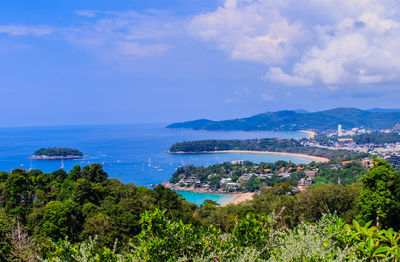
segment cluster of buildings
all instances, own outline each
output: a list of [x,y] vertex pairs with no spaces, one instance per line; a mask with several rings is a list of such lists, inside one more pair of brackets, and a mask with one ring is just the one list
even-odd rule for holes
[[[216,190],[214,185],[213,187],[207,182],[201,182],[197,175],[193,174],[189,176],[184,172],[178,175],[179,181],[174,184],[167,181],[163,183],[165,186],[174,190],[187,190],[197,192],[217,192],[222,193],[242,190],[248,181],[253,178],[258,178],[262,180],[277,178],[288,179],[294,174],[290,172],[296,171],[303,171],[307,178],[303,178],[298,181],[298,189],[302,190],[311,185],[318,172],[318,169],[310,170],[305,170],[303,166],[299,166],[295,167],[291,167],[287,168],[283,167],[279,169],[275,174],[269,169],[265,169],[263,173],[251,172],[243,174],[237,178],[233,179],[231,173],[225,177],[220,178],[219,185],[219,189]],[[211,181],[217,174],[208,175],[208,181]],[[238,162],[233,164],[241,164],[239,160]],[[253,168],[258,168],[258,166],[254,166]]]
[[370,133],[372,131],[367,130],[363,128],[354,128],[346,130],[344,129],[343,128],[341,124],[339,124],[338,127],[337,131],[330,132],[326,135],[329,137],[337,136],[339,137],[348,136],[352,136],[362,134]]
[[[358,144],[354,142],[351,136],[362,134],[368,134],[372,133],[372,131],[361,128],[353,128],[345,131],[339,123],[337,131],[333,132],[327,133],[327,138],[337,137],[336,141],[329,145],[320,144],[316,142],[307,142],[304,144],[310,146],[335,150],[341,149],[353,151],[360,153],[368,153],[382,157],[388,157],[388,156],[400,154],[400,141],[396,143],[387,143],[383,145],[379,145],[372,143]],[[400,124],[396,124],[394,128],[392,129],[377,130],[373,132],[388,133],[393,132],[400,132]]]
[[306,170],[305,173],[307,177],[305,178],[301,178],[298,182],[298,186],[296,187],[300,190],[304,190],[313,183],[313,181],[316,176],[318,172],[318,169],[313,169],[315,170]]

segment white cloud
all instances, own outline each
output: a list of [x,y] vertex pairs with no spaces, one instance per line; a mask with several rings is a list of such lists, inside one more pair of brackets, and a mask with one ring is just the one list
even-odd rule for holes
[[277,67],[271,67],[268,72],[265,76],[264,78],[269,81],[279,83],[290,86],[305,86],[310,85],[313,83],[310,79],[302,77],[296,76],[292,76],[288,74],[285,73],[281,68]]
[[134,59],[136,58],[157,56],[161,55],[174,47],[174,40],[182,35],[180,30],[177,29],[182,21],[161,12],[139,13],[135,11],[117,12],[108,12],[86,11],[79,11],[79,15],[88,16],[94,16],[97,18],[93,21],[74,28],[69,28],[64,35],[65,39],[72,44],[81,48],[97,56],[120,60]]
[[222,8],[221,6],[214,12],[199,15],[193,18],[189,26],[189,32],[193,35],[201,38],[206,41],[214,41],[220,49],[227,51],[232,59],[255,61],[267,64],[276,63],[282,63],[287,56],[295,54],[296,50],[293,46],[294,43],[301,43],[306,35],[302,28],[301,22],[289,22],[289,20],[274,11],[273,7],[260,1],[234,0],[227,0]]
[[264,80],[290,86],[302,86],[321,85],[332,86],[346,84],[370,84],[394,82],[400,82],[400,53],[397,48],[400,44],[400,5],[398,1],[392,0],[286,0],[280,1],[266,0],[226,0],[223,6],[214,11],[196,16],[192,21],[189,28],[191,34],[205,41],[215,43],[218,48],[228,53],[232,59],[261,62],[270,66]]
[[228,98],[223,101],[225,105],[226,104],[230,104],[239,102],[239,100],[237,99],[232,98]]
[[271,94],[263,93],[262,92],[261,97],[264,101],[270,101],[275,100],[275,96]]
[[50,36],[54,39],[64,40],[77,47],[93,55],[102,59],[124,60],[145,57],[151,57],[160,55],[174,47],[174,40],[183,36],[182,31],[184,31],[182,26],[183,20],[176,19],[163,12],[154,10],[141,13],[135,11],[117,12],[107,12],[87,10],[78,10],[74,14],[81,16],[83,20],[80,25],[72,26],[59,27],[44,25],[35,26],[33,25],[0,25],[0,33],[6,34],[10,36],[32,36],[37,37]]
[[44,25],[38,26],[18,25],[0,25],[0,33],[9,34],[7,35],[16,36],[25,36],[29,35],[36,36],[43,36],[51,34],[54,31],[48,26]]

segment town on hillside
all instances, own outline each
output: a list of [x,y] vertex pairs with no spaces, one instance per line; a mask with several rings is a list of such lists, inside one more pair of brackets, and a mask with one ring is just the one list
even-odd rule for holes
[[305,189],[312,184],[322,184],[331,183],[347,185],[356,182],[371,167],[371,163],[370,159],[343,161],[339,163],[317,163],[313,162],[309,164],[296,164],[284,161],[278,161],[274,163],[266,163],[262,162],[258,164],[240,160],[236,161],[228,162],[207,167],[196,167],[189,165],[178,168],[170,180],[163,183],[165,187],[178,191],[189,191],[203,193],[225,193],[254,192],[259,190],[264,187],[271,187],[278,183],[287,182],[300,191]]

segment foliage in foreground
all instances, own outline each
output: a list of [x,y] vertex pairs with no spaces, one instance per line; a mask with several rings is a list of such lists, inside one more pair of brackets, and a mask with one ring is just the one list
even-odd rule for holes
[[143,229],[136,239],[130,243],[130,249],[119,253],[107,248],[95,249],[95,239],[79,244],[72,244],[67,240],[61,241],[53,245],[53,250],[45,261],[205,261],[357,261],[366,260],[370,261],[385,260],[396,261],[400,259],[400,234],[391,229],[381,230],[369,223],[361,224],[355,220],[350,224],[344,223],[338,216],[325,215],[316,223],[301,224],[293,229],[281,226],[279,216],[249,216],[236,222],[234,230],[229,233],[224,233],[212,226],[206,228],[169,220],[163,211],[156,210],[142,214],[141,223]]
[[[399,260],[399,234],[392,229],[398,230],[400,191],[400,174],[384,161],[376,159],[374,167],[361,179],[361,184],[313,186],[299,193],[288,183],[278,184],[271,188],[264,188],[254,200],[243,204],[218,207],[217,203],[209,200],[198,206],[188,203],[172,191],[160,186],[152,190],[130,184],[125,185],[114,179],[109,179],[99,164],[87,166],[82,169],[78,166],[68,173],[61,170],[48,174],[35,170],[28,172],[17,168],[10,173],[0,172],[0,261],[238,261],[314,261]],[[335,214],[335,216],[322,216],[322,213]]]

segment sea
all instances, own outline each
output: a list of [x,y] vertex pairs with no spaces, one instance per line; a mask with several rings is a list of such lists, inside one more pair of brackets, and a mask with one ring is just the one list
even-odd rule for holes
[[[228,161],[239,160],[247,160],[257,163],[262,162],[274,162],[280,160],[291,161],[295,163],[307,163],[311,160],[299,157],[281,155],[234,153],[202,154],[171,154],[165,153],[174,142],[209,139],[243,139],[266,138],[297,138],[306,137],[307,133],[295,132],[250,131],[197,131],[185,129],[169,129],[164,127],[168,124],[159,123],[155,124],[132,124],[110,125],[29,127],[18,127],[0,128],[0,171],[10,172],[13,168],[34,169],[39,169],[45,172],[51,172],[61,168],[61,160],[31,160],[27,158],[37,150],[43,147],[75,147],[88,156],[81,159],[63,160],[64,170],[68,171],[78,164],[82,166],[94,163],[100,163],[111,178],[117,178],[125,183],[133,183],[139,186],[147,186],[169,180],[177,167],[192,164],[196,166],[207,166]],[[182,196],[189,201],[200,204],[206,199],[212,199],[224,205],[232,196],[228,195],[185,192],[178,191]]]

